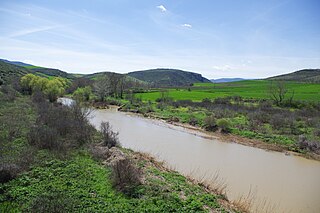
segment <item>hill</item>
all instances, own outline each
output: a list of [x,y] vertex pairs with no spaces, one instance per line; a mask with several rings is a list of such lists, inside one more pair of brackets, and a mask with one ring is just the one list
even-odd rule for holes
[[36,67],[32,68],[28,68],[28,70],[32,73],[36,74],[43,77],[60,77],[70,79],[75,79],[76,77],[74,75],[58,69],[46,68],[39,67]]
[[0,59],[0,62],[3,62],[10,65],[14,65],[23,69],[27,72],[25,73],[31,73],[44,77],[61,77],[69,79],[73,79],[77,77],[73,74],[70,74],[64,71],[58,69],[48,68],[37,66],[32,65],[17,61],[11,61],[3,59]]
[[320,83],[320,69],[304,69],[302,70],[297,71],[287,74],[285,74],[268,78],[266,79],[269,80],[279,80],[292,81],[303,82],[316,83]]
[[148,83],[155,87],[166,87],[183,86],[187,86],[194,83],[207,83],[211,81],[205,78],[200,74],[191,72],[190,72],[174,69],[149,69],[151,70],[137,71],[133,72],[129,72],[128,75],[132,77]]
[[24,68],[20,66],[14,65],[6,62],[2,60],[0,60],[0,85],[4,83],[6,83],[17,77],[20,77],[30,72],[29,70]]
[[15,61],[11,61],[3,59],[0,59],[0,61],[1,61],[11,64],[18,66],[23,66],[21,67],[29,66],[33,66],[31,64],[23,63],[25,62]]
[[246,80],[248,79],[238,78],[220,78],[218,79],[210,79],[211,82],[216,83],[221,83],[234,82]]

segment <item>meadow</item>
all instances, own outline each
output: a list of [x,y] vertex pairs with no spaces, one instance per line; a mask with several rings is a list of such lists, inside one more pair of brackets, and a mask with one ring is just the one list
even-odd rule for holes
[[[245,81],[236,82],[215,84],[213,83],[195,83],[192,87],[186,88],[167,89],[169,97],[175,100],[184,100],[201,101],[206,98],[213,99],[219,97],[236,96],[240,96],[246,99],[270,99],[269,86],[270,88],[271,81],[263,80],[247,80]],[[309,101],[316,102],[320,101],[320,84],[301,83],[295,82],[286,82],[286,86],[288,90],[288,96],[291,96],[292,92],[294,92],[294,100],[305,101]],[[154,101],[161,96],[161,89],[157,90],[152,90],[148,92],[142,93],[138,93],[135,95],[145,101]]]

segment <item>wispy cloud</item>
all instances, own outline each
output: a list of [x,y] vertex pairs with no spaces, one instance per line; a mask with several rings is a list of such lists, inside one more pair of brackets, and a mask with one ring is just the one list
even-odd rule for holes
[[34,28],[26,29],[21,30],[13,33],[8,36],[10,38],[18,37],[19,36],[23,36],[34,33],[41,32],[49,31],[60,27],[63,27],[63,25],[56,25],[54,26],[46,26]]
[[162,11],[160,12],[166,12],[167,10],[164,5],[160,5],[156,7]]
[[185,28],[192,28],[192,25],[190,24],[185,23],[185,24],[180,25]]

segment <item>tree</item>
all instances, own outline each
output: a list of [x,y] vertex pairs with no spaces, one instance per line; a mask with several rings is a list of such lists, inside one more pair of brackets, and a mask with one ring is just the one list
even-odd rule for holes
[[76,101],[81,102],[85,101],[89,101],[90,97],[92,94],[92,90],[90,86],[87,86],[83,88],[79,88],[73,93],[73,97]]
[[45,88],[44,92],[47,96],[50,102],[53,102],[57,100],[58,96],[64,95],[65,89],[64,85],[65,86],[59,79],[55,78],[49,81],[48,81],[46,89]]
[[31,84],[32,92],[39,91],[44,91],[47,87],[49,80],[46,78],[38,77],[40,76],[34,76],[36,77],[32,79],[30,83]]
[[94,90],[96,94],[99,98],[100,101],[104,101],[106,96],[109,95],[111,88],[110,83],[107,76],[105,74],[95,82],[94,86]]
[[[269,91],[268,92],[272,100],[279,106],[283,104],[286,99],[286,98],[289,93],[289,91],[285,82],[283,81],[274,81],[276,82],[271,82],[269,87]],[[294,90],[292,90],[291,95],[288,100],[290,101],[288,102],[292,102],[294,95]]]
[[32,93],[32,86],[31,82],[35,81],[36,80],[34,79],[38,77],[33,74],[28,74],[24,76],[23,76],[20,81],[21,87],[22,85],[22,90],[27,93],[30,94]]

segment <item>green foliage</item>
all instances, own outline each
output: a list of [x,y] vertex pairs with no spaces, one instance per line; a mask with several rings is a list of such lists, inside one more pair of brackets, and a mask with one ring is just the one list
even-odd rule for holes
[[[58,212],[168,212],[208,212],[203,208],[205,206],[221,211],[225,210],[217,203],[218,197],[208,193],[200,186],[189,183],[186,178],[174,172],[161,171],[153,167],[146,168],[147,177],[144,184],[136,188],[134,197],[129,197],[115,190],[112,185],[111,176],[111,170],[101,166],[86,155],[81,154],[77,154],[72,159],[65,161],[57,160],[45,161],[42,166],[38,166],[14,180],[6,184],[0,186],[3,192],[0,196],[0,209],[5,209],[18,212],[32,211],[37,212],[52,212],[56,208],[61,208]],[[9,197],[11,201],[9,205],[7,201]],[[183,193],[183,197],[179,196]]]
[[63,95],[65,91],[65,87],[66,83],[62,81],[60,80],[62,79],[56,79],[55,77],[55,79],[48,81],[46,88],[44,91],[44,92],[47,96],[50,102],[52,102],[56,101],[57,97]]
[[226,119],[218,119],[217,121],[217,125],[221,130],[221,131],[225,133],[229,133],[230,131],[230,126],[231,126],[229,121]]
[[93,95],[92,90],[90,86],[85,86],[87,87],[82,87],[78,88],[74,91],[73,95],[72,95],[74,99],[78,102],[80,102],[89,101],[91,96]]
[[33,93],[36,91],[40,91],[47,95],[48,98],[50,102],[55,102],[58,96],[62,96],[64,94],[65,90],[69,85],[69,81],[66,79],[59,77],[57,77],[50,79],[45,78],[34,75],[29,73],[21,78],[20,82],[23,90],[29,93],[30,95],[31,91]]

